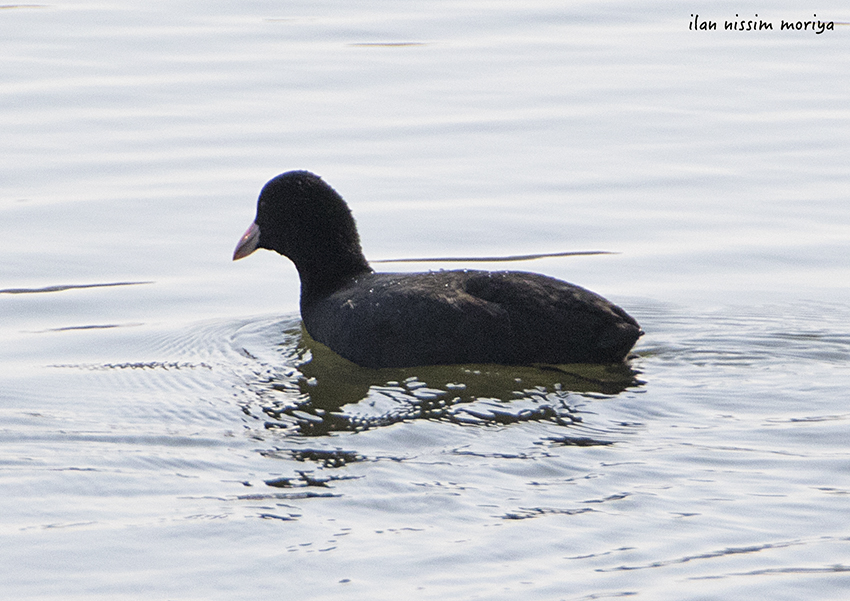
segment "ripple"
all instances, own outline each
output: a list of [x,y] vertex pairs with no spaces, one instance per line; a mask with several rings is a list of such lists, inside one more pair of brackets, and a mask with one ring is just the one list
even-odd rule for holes
[[131,286],[154,283],[150,281],[134,281],[130,282],[119,282],[86,284],[76,284],[54,285],[38,288],[14,288],[0,289],[0,294],[32,294],[41,293],[60,292],[69,290],[95,288],[127,286]]
[[688,315],[676,307],[651,308],[651,326],[648,336],[639,347],[640,355],[706,367],[767,367],[793,363],[824,363],[845,367],[850,359],[850,308],[840,305],[823,303],[799,302],[791,305],[750,307],[727,307],[698,316]]
[[501,516],[504,520],[521,520],[542,517],[549,515],[576,515],[595,511],[590,508],[565,509],[547,508],[520,508],[519,510],[507,513]]
[[676,564],[682,564],[691,562],[708,560],[743,554],[752,554],[772,550],[807,544],[805,541],[795,540],[771,543],[766,543],[742,547],[729,547],[715,551],[665,560],[657,561],[641,565],[624,565],[608,569],[599,569],[600,572],[627,571],[663,567]]
[[[51,365],[52,369],[70,369],[93,374],[87,384],[95,390],[158,395],[158,403],[144,408],[165,413],[172,421],[178,413],[185,413],[184,422],[199,396],[210,401],[222,417],[235,400],[243,422],[251,428],[283,435],[319,437],[338,432],[361,432],[405,422],[427,421],[469,428],[504,427],[536,421],[571,428],[584,422],[577,407],[591,399],[604,399],[643,385],[629,366],[584,365],[521,367],[493,365],[462,365],[391,369],[366,369],[347,361],[310,338],[297,315],[200,322],[176,331],[142,328],[121,335],[132,337],[132,345],[115,345],[116,351],[129,353],[126,361],[115,355],[107,361]],[[583,446],[606,444],[604,435],[593,441],[566,436],[551,444]],[[318,453],[311,459],[328,464],[348,459],[330,454],[322,458]]]
[[600,395],[605,398],[641,384],[627,366],[581,366],[510,367],[494,365],[436,366],[398,369],[366,369],[346,361],[308,336],[297,315],[199,323],[179,333],[165,332],[147,337],[146,350],[158,359],[95,364],[61,365],[92,371],[148,372],[147,387],[170,389],[185,387],[178,374],[183,370],[201,388],[211,374],[235,396],[243,414],[254,419],[262,429],[305,436],[321,436],[336,432],[357,432],[414,420],[428,420],[464,426],[503,426],[537,420],[568,427],[581,421],[573,406],[586,395]]
[[267,451],[262,453],[264,456],[284,458],[282,454],[285,454],[285,458],[290,458],[300,462],[314,462],[319,464],[325,468],[338,468],[353,463],[364,461],[365,457],[354,451],[346,451],[338,449],[329,450],[321,449],[292,449],[288,450]]

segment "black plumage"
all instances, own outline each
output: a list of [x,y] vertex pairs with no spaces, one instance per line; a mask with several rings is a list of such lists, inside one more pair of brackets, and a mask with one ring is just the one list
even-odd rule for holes
[[301,316],[310,336],[353,362],[366,367],[400,367],[422,365],[476,363],[522,364],[614,363],[623,361],[642,332],[637,322],[622,309],[593,292],[557,279],[529,272],[461,270],[414,273],[374,273],[363,255],[354,219],[344,200],[318,176],[304,171],[290,171],[270,180],[261,192],[255,220],[236,248],[234,261],[262,248],[273,250],[293,260],[301,280]]

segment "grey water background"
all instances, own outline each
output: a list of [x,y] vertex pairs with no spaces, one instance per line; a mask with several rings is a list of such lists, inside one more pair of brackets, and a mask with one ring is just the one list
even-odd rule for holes
[[[850,366],[850,151],[850,12],[844,3],[545,2],[64,2],[0,6],[0,441],[0,593],[14,599],[731,599],[845,599],[850,592]],[[349,366],[303,337],[297,312],[298,276],[287,260],[266,251],[234,264],[230,253],[253,216],[258,189],[273,175],[296,167],[318,172],[342,193],[354,210],[367,257],[487,256],[579,250],[616,250],[616,255],[545,259],[522,264],[392,265],[392,269],[521,268],[553,275],[595,290],[626,308],[646,329],[628,371],[571,367],[565,372],[480,366],[374,371]],[[773,21],[774,31],[722,31],[735,14]],[[836,21],[832,31],[778,31],[779,20],[811,20]],[[692,12],[721,23],[719,31],[688,31]]]

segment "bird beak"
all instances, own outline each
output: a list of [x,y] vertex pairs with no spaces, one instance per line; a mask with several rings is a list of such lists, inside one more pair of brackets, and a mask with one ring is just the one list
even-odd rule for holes
[[258,247],[260,236],[260,228],[254,221],[241,238],[234,252],[233,261],[246,257],[254,252]]

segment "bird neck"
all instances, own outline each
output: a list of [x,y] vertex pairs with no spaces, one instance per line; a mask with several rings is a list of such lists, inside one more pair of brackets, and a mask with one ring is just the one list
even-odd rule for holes
[[344,286],[353,279],[366,273],[372,273],[373,271],[365,257],[361,254],[337,257],[332,261],[322,261],[321,265],[315,264],[296,264],[301,282],[301,306],[314,300],[328,295]]

